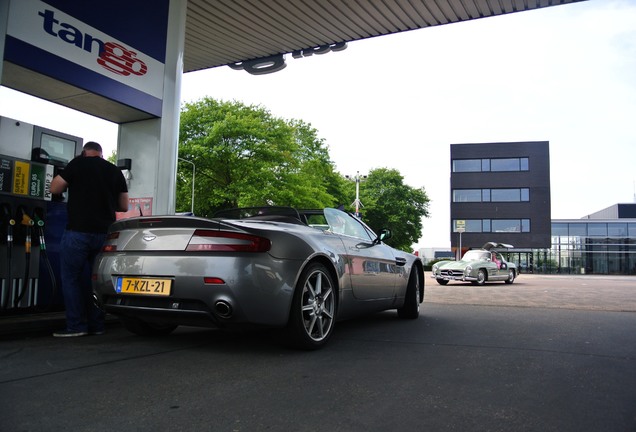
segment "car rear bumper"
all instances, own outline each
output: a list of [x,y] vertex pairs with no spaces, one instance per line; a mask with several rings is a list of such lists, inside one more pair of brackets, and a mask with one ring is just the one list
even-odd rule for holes
[[[274,260],[266,254],[248,257],[206,257],[201,255],[195,258],[175,256],[151,256],[140,254],[134,256],[115,253],[101,256],[96,267],[93,286],[105,310],[115,315],[139,318],[155,322],[214,327],[250,324],[280,327],[287,323],[296,280],[303,261]],[[172,280],[172,289],[168,295],[129,294],[117,292],[116,286],[118,277],[144,278],[148,277]],[[205,281],[204,276],[213,277],[218,282],[210,283]]]

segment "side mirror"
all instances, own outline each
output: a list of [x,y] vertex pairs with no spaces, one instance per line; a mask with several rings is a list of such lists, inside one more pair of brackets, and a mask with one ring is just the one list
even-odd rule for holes
[[392,237],[392,233],[391,230],[384,228],[386,229],[381,229],[374,243],[378,244],[383,241],[390,239]]

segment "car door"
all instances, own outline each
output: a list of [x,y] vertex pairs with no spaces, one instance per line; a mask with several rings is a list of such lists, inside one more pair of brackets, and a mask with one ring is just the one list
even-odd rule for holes
[[508,272],[508,268],[506,264],[505,265],[506,262],[503,257],[500,253],[495,253],[497,266],[497,275],[500,279],[504,279],[507,278]]
[[[346,213],[331,209],[325,209],[327,219],[338,226],[334,226],[334,232],[340,235],[345,247],[347,256],[353,293],[355,298],[361,300],[384,299],[392,299],[395,293],[397,278],[400,273],[399,264],[404,265],[405,260],[396,259],[392,248],[382,243],[375,243],[375,234],[356,218]],[[338,213],[328,213],[329,210]]]
[[484,267],[486,269],[489,280],[496,280],[499,276],[499,270],[495,262],[495,258],[494,253],[488,252],[483,252],[483,257],[481,260],[480,266]]

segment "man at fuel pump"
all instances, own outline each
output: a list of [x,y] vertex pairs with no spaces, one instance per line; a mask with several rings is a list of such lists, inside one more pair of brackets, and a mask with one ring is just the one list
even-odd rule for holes
[[119,168],[104,159],[101,145],[91,141],[84,145],[82,155],[70,161],[64,170],[54,178],[51,184],[51,193],[60,194],[68,189],[67,207],[68,223],[62,236],[60,257],[62,290],[66,312],[66,328],[54,333],[54,337],[72,337],[104,333],[104,316],[102,311],[94,304],[90,276],[94,260],[104,243],[108,227],[116,220],[115,212],[128,210],[128,192],[125,179]]

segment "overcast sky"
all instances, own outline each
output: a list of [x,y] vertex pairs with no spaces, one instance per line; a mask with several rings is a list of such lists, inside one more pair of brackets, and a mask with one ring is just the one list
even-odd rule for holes
[[[349,175],[362,174],[379,167],[396,168],[411,187],[424,187],[431,199],[431,217],[423,221],[423,236],[417,247],[449,247],[450,205],[450,144],[519,141],[550,141],[552,219],[579,218],[617,203],[634,202],[636,175],[636,0],[591,0],[585,2],[424,29],[349,43],[347,50],[299,59],[286,55],[287,68],[271,75],[255,76],[223,67],[186,74],[183,79],[182,102],[194,101],[205,96],[263,106],[279,117],[300,119],[311,124],[327,144],[338,171]],[[116,146],[116,126],[0,87],[0,115],[32,123],[102,142],[108,155]]]

